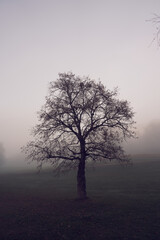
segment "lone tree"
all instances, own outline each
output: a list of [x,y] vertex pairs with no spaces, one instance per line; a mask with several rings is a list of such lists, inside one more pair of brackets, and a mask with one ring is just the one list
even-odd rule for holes
[[83,199],[87,198],[86,189],[85,166],[88,161],[112,160],[115,159],[123,162],[128,161],[121,146],[123,140],[134,136],[134,131],[132,131],[133,119],[134,114],[127,101],[121,101],[116,98],[117,94],[117,88],[113,91],[108,90],[101,82],[96,83],[96,82],[87,77],[78,77],[71,73],[59,73],[59,79],[50,83],[49,94],[46,98],[46,102],[45,104],[39,113],[39,119],[40,123],[36,126],[33,132],[35,140],[28,143],[25,150],[29,159],[35,160],[40,164],[47,161],[53,165],[57,170],[62,171],[76,167],[78,169],[77,174],[77,188],[78,198]]

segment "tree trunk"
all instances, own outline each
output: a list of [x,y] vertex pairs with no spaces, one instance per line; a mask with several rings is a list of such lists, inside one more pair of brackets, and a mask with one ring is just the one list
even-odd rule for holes
[[85,199],[87,198],[86,191],[86,185],[85,170],[85,162],[81,162],[81,160],[79,163],[77,177],[77,190],[78,198],[81,199]]
[[85,152],[85,143],[84,143],[82,144],[81,145],[81,160],[79,162],[77,176],[77,190],[78,198],[81,199],[85,199],[87,198],[86,189],[86,185],[85,170],[85,157],[86,159]]

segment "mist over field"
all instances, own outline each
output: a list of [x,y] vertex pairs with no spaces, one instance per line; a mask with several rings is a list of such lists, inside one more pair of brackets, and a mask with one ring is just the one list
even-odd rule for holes
[[[160,157],[158,158],[156,157],[160,156],[160,126],[160,121],[154,121],[147,125],[142,132],[136,135],[139,136],[135,139],[128,140],[128,141],[124,143],[124,148],[127,154],[132,155],[130,156],[139,155],[143,155],[141,156],[144,161],[146,156],[146,161],[150,159],[151,161],[155,159],[160,160]],[[32,170],[37,171],[37,163],[35,162],[30,162],[25,159],[26,156],[20,152],[20,148],[18,154],[8,157],[10,158],[6,158],[5,154],[5,150],[3,145],[1,142],[0,147],[0,164],[1,172],[10,171],[17,171]],[[48,164],[44,164],[44,168],[46,166],[51,168]],[[139,158],[139,161],[141,161],[141,158]],[[101,163],[99,163],[100,167]]]
[[[130,139],[126,142],[124,144],[124,148],[127,154],[131,155],[143,155],[147,157],[148,160],[150,157],[150,160],[154,159],[154,156],[160,156],[160,121],[158,120],[152,122],[145,127],[140,133],[137,133],[137,138],[135,139]],[[1,172],[4,171],[11,171],[32,170],[37,170],[37,163],[28,161],[25,159],[26,157],[24,153],[22,153],[20,148],[18,149],[17,154],[13,155],[7,153],[5,149],[4,144],[3,145],[1,140],[0,147],[0,167]],[[50,165],[44,164],[44,166],[48,166]],[[9,157],[6,157],[6,155],[9,155]]]
[[160,122],[158,119],[157,121],[153,121],[145,127],[141,133],[137,134],[137,139],[133,139],[128,141],[129,142],[125,144],[126,151],[131,154],[147,154],[156,155],[160,155]]

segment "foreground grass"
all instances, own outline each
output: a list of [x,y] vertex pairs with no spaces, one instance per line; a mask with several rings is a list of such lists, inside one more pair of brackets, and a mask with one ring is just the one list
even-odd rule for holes
[[57,178],[54,178],[50,172],[45,172],[39,175],[33,173],[1,174],[0,179],[0,240],[11,240],[37,240],[41,239],[48,240],[53,239],[57,240],[62,239],[75,240],[102,239],[114,240],[139,239],[158,239],[160,235],[160,164],[157,160],[156,162],[141,163],[125,168],[118,166],[109,166],[95,170],[88,170],[87,174],[88,190],[89,199],[83,202],[75,200],[76,192],[75,173]]

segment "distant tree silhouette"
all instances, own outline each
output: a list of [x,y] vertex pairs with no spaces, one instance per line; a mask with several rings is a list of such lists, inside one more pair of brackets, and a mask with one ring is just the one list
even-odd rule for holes
[[0,164],[4,163],[5,159],[5,151],[2,143],[0,143]]
[[67,169],[77,168],[77,188],[78,198],[83,199],[87,198],[86,189],[85,166],[87,162],[92,161],[111,160],[115,159],[122,162],[128,161],[121,144],[123,140],[134,136],[134,132],[132,129],[134,123],[133,118],[134,114],[127,101],[121,101],[116,98],[117,94],[117,88],[113,91],[108,90],[101,82],[96,82],[87,77],[82,77],[76,76],[72,73],[59,73],[59,79],[50,83],[49,92],[48,96],[46,98],[46,103],[38,114],[40,123],[35,127],[33,133],[34,137],[34,141],[29,142],[24,149],[29,159],[37,161],[40,165],[44,162],[48,162],[59,171],[63,171]]

